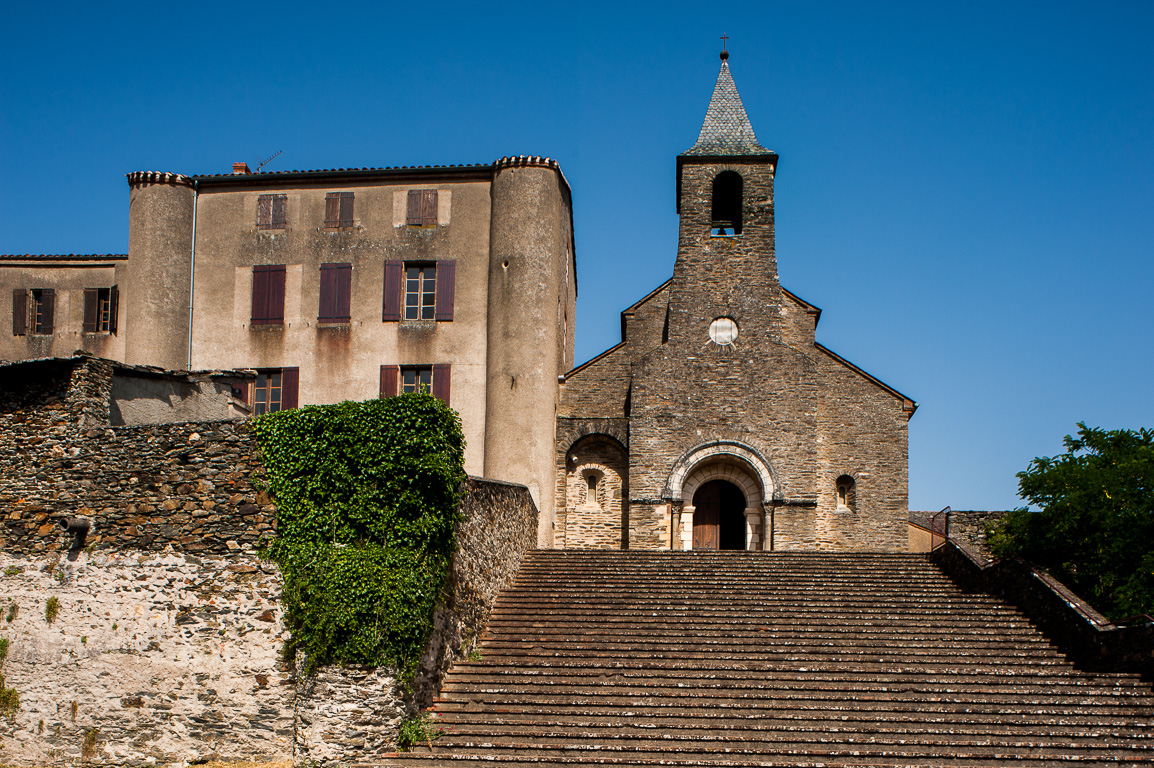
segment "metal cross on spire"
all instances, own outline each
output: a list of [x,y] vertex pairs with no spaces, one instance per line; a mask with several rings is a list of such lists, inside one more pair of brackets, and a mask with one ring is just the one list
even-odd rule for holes
[[729,55],[726,46],[726,42],[729,38],[729,36],[723,33],[720,39],[721,39],[723,45],[722,50],[720,56],[723,61],[727,60]]

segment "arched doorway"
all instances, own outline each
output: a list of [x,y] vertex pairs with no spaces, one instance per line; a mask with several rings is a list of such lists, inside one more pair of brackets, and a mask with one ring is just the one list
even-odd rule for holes
[[693,549],[746,550],[746,499],[744,493],[734,484],[725,480],[716,479],[707,482],[698,487],[693,497]]

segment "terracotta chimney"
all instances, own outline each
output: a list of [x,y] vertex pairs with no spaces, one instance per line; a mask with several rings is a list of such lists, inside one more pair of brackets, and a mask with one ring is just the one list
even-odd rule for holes
[[252,173],[246,162],[235,162],[233,164],[232,175],[247,175]]

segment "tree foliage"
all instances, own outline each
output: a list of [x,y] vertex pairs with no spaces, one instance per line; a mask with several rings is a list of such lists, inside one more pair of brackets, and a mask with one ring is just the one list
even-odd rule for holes
[[408,676],[414,671],[432,627],[432,613],[446,578],[459,512],[459,490],[465,477],[463,466],[464,441],[458,414],[428,394],[411,394],[386,399],[279,411],[255,419],[254,426],[266,467],[270,492],[278,507],[277,536],[267,552],[282,570],[287,623],[292,632],[289,651],[298,647],[307,653],[312,667],[323,663],[390,664]]
[[1064,437],[1065,454],[1034,459],[1026,470],[1018,474],[1020,495],[1042,511],[1015,510],[1006,516],[990,531],[990,547],[998,556],[1020,556],[1043,566],[1113,620],[1122,620],[1138,614],[1154,614],[1154,430],[1104,430],[1079,423],[1077,437]]

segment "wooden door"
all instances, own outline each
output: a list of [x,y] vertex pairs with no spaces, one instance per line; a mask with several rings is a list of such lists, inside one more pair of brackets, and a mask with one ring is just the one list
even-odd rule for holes
[[720,487],[717,482],[709,482],[698,489],[694,496],[695,511],[693,517],[693,549],[715,550],[719,548],[720,534],[720,504],[721,500]]

